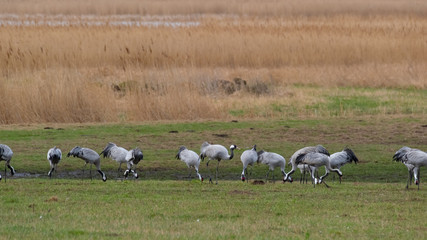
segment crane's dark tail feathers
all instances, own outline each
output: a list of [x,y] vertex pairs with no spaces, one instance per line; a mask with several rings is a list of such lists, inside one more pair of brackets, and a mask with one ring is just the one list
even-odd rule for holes
[[405,147],[403,147],[396,152],[393,156],[393,160],[395,161],[399,161],[403,162],[405,160],[405,156],[407,152],[411,150],[409,147],[403,146]]
[[317,145],[319,146],[316,146],[316,152],[324,154],[328,156],[330,156],[330,154],[326,148],[321,145]]
[[102,152],[99,155],[101,156],[102,154],[104,158],[109,157],[111,152],[111,148],[115,146],[117,146],[113,143],[109,142]]
[[306,154],[301,154],[297,156],[295,162],[297,165],[303,162],[303,161],[306,156]]
[[347,154],[349,156],[350,162],[353,161],[354,161],[354,162],[356,165],[358,161],[359,162],[358,158],[356,156],[353,151],[349,148],[345,148],[344,150]]

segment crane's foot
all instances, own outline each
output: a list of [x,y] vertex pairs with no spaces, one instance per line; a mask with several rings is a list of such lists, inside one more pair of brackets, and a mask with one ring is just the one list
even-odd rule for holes
[[212,178],[209,178],[209,183],[212,183],[213,184]]
[[327,185],[325,181],[323,181],[323,182],[327,188],[330,188],[328,184]]

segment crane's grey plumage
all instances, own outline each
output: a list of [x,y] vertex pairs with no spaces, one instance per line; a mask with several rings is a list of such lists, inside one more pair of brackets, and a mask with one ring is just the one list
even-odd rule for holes
[[[311,176],[313,180],[314,186],[319,183],[319,184],[323,182],[324,182],[324,178],[328,175],[330,171],[336,172],[340,176],[340,182],[342,177],[342,173],[339,169],[331,168],[330,161],[330,157],[327,155],[322,153],[316,152],[310,152],[308,153],[302,154],[297,157],[295,161],[296,164],[306,164],[310,166],[311,168],[309,169],[313,169],[315,170],[311,170]],[[319,178],[319,180],[315,177],[315,173],[317,169],[322,166],[325,166],[325,174]]]
[[51,169],[50,170],[48,173],[48,175],[51,179],[52,174],[55,169],[57,165],[60,161],[62,158],[62,153],[60,149],[55,146],[55,147],[52,148],[48,150],[47,156],[47,160],[49,161]]
[[285,175],[285,171],[286,161],[284,157],[279,154],[272,152],[267,152],[262,150],[257,153],[258,155],[258,162],[268,165],[269,168],[266,175],[266,181],[268,181],[268,176],[271,170],[273,176],[272,177],[274,183],[274,170],[276,167],[280,167],[282,174]]
[[291,157],[289,161],[292,167],[293,168],[289,171],[291,172],[286,173],[284,178],[283,181],[288,181],[292,182],[292,180],[290,177],[295,171],[298,167],[298,164],[295,162],[297,157],[303,154],[306,154],[311,152],[315,152],[324,154],[328,156],[330,156],[329,152],[321,145],[316,145],[318,146],[311,146],[300,149],[294,153]]
[[245,177],[245,173],[247,173],[247,167],[250,166],[248,165],[253,166],[254,163],[258,161],[258,155],[256,149],[256,145],[254,145],[252,149],[246,150],[243,152],[240,158],[243,165],[243,170],[241,175],[241,179],[242,181],[249,180]]
[[359,160],[358,159],[354,152],[349,148],[345,147],[343,151],[334,153],[330,155],[330,162],[331,168],[334,168],[339,169],[343,166],[348,163],[355,162],[353,163],[357,164]]
[[[195,170],[198,177],[200,181],[203,181],[203,177],[199,174],[199,170],[200,160],[201,160],[198,154],[195,152],[186,148],[185,146],[181,146],[176,156],[175,155],[176,159],[180,160],[186,163],[187,166],[190,170],[191,172],[191,168],[192,166]],[[191,173],[190,171],[189,177],[191,177]]]
[[[13,154],[13,152],[9,146],[2,144],[0,144],[0,161],[5,161],[5,168],[4,172],[5,180],[6,182],[6,167],[9,168],[12,176],[15,174],[15,170],[14,169],[10,164]],[[0,179],[1,181],[2,177],[0,174]]]
[[[392,158],[396,161],[400,161],[405,164],[408,168],[409,176],[408,181],[410,181],[410,178],[409,180],[411,174],[410,169],[410,165],[414,166],[412,170],[414,177],[416,186],[417,184],[418,186],[418,191],[419,189],[420,182],[419,177],[419,171],[420,167],[425,166],[427,166],[427,153],[421,150],[413,148],[410,148],[405,146],[398,150]],[[409,182],[406,187],[408,188]]]
[[143,158],[143,154],[141,150],[138,148],[133,149],[129,151],[125,149],[122,147],[117,146],[115,143],[109,142],[104,149],[99,155],[103,155],[104,158],[108,157],[115,161],[119,163],[118,173],[119,171],[120,173],[122,163],[126,163],[128,169],[124,172],[124,176],[127,177],[130,171],[135,176],[133,177],[138,178],[138,175],[135,170],[132,169],[132,167],[137,165]]
[[[201,147],[201,152],[200,156],[203,161],[206,156],[208,159],[206,166],[207,164],[208,172],[209,170],[209,162],[212,160],[216,160],[218,161],[216,171],[216,184],[218,183],[217,179],[219,163],[222,160],[231,160],[234,156],[234,150],[238,147],[235,145],[231,145],[230,148],[230,153],[229,155],[227,150],[224,146],[215,144],[214,145],[207,143],[209,142],[204,142]],[[209,178],[209,182],[212,183],[212,179],[210,175]]]
[[343,151],[334,153],[331,155],[330,156],[330,163],[332,168],[336,168],[339,169],[343,166],[348,163],[350,163],[353,161],[356,165],[359,160],[358,159],[354,153],[350,148],[345,148]]
[[67,157],[74,156],[72,157],[77,157],[85,161],[85,167],[89,162],[89,164],[93,164],[96,166],[97,170],[100,174],[102,176],[102,180],[105,182],[107,178],[104,172],[101,171],[100,164],[100,157],[97,152],[93,150],[88,148],[84,148],[77,146],[76,145],[67,155]]

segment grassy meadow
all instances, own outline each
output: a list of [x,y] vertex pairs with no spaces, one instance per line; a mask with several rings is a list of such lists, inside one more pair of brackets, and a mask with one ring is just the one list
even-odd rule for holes
[[[407,170],[403,164],[391,161],[393,153],[403,145],[427,149],[425,118],[395,117],[391,118],[363,117],[357,119],[287,120],[220,122],[157,123],[109,125],[92,124],[16,125],[3,126],[0,131],[0,139],[5,140],[15,153],[11,163],[18,173],[13,177],[7,176],[7,182],[0,182],[1,236],[35,239],[44,238],[115,238],[119,237],[144,238],[210,238],[262,238],[277,239],[285,237],[295,239],[326,238],[396,238],[411,239],[424,236],[426,226],[424,222],[427,185],[423,181],[427,176],[425,171],[421,169],[421,188],[418,192],[414,184],[406,191]],[[353,148],[361,163],[347,165],[342,168],[344,175],[342,184],[332,180],[333,173],[326,180],[331,189],[319,184],[315,189],[311,184],[299,184],[300,172],[293,173],[294,183],[282,183],[279,170],[275,170],[276,182],[265,182],[266,165],[256,165],[250,170],[249,183],[240,182],[241,165],[240,154],[254,144],[260,149],[280,153],[287,159],[300,147],[322,143],[331,152],[341,151],[345,146]],[[124,181],[117,177],[117,163],[109,159],[102,159],[101,166],[109,179],[103,183],[94,170],[94,179],[90,181],[88,167],[82,176],[84,162],[80,159],[64,157],[51,180],[47,176],[49,165],[46,159],[46,150],[56,144],[65,154],[76,145],[88,147],[100,152],[109,140],[127,148],[141,147],[145,159],[138,164],[139,179],[130,178]],[[181,144],[198,152],[202,142],[207,141],[227,145],[235,144],[240,147],[234,159],[219,164],[219,185],[209,184],[207,180],[209,173],[204,161],[200,164],[200,172],[206,180],[202,183],[194,178],[187,179],[188,171],[184,163],[173,158]],[[254,180],[263,180],[266,184],[254,185]],[[211,164],[214,171],[216,163]]]
[[[0,0],[0,143],[9,145],[15,153],[11,162],[17,173],[0,181],[0,238],[11,239],[65,238],[70,239],[114,239],[121,238],[144,239],[356,239],[407,239],[424,238],[426,230],[427,172],[421,168],[420,190],[413,184],[406,191],[407,167],[391,160],[395,151],[404,146],[427,150],[427,5],[426,1],[386,0],[359,1],[353,0],[261,1],[249,0],[183,0],[147,1],[82,0],[70,1],[56,0],[14,1]],[[240,181],[242,167],[240,155],[255,144],[261,149],[276,152],[288,159],[297,150],[306,146],[321,144],[332,153],[349,146],[361,161],[343,167],[343,183],[339,184],[332,174],[325,180],[331,188],[299,183],[300,171],[293,173],[294,183],[282,183],[280,171],[275,171],[276,183],[264,180],[268,166],[256,164],[250,171],[248,184]],[[145,156],[136,168],[140,178],[123,180],[117,172],[118,164],[110,159],[101,159],[101,167],[109,179],[104,184],[94,168],[92,181],[82,159],[64,157],[76,145],[91,148],[99,153],[109,141],[128,149],[140,147]],[[199,166],[204,182],[189,177],[186,165],[174,158],[181,144],[197,152],[204,141],[229,146],[234,143],[239,147],[233,160],[219,163],[219,185],[208,184],[209,174],[205,161]],[[48,148],[59,146],[64,156],[52,178],[47,177],[49,166],[46,156]],[[217,164],[213,162],[210,167],[213,173]]]

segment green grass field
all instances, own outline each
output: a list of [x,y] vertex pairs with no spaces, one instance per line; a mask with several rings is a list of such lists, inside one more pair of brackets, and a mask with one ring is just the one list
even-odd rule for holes
[[[396,238],[414,239],[424,237],[427,226],[425,220],[427,187],[422,180],[427,178],[427,172],[421,168],[421,188],[418,192],[414,184],[406,191],[407,170],[403,164],[392,161],[393,153],[403,145],[427,150],[427,130],[425,115],[386,116],[354,118],[338,118],[311,120],[286,120],[223,122],[161,123],[106,125],[53,125],[3,126],[0,130],[0,142],[8,145],[14,150],[14,157],[11,163],[17,171],[16,175],[0,182],[0,210],[1,214],[0,235],[4,238],[34,239],[49,238],[87,238],[182,239],[218,238],[223,239],[243,238],[260,239],[359,238],[363,239]],[[279,153],[287,159],[299,148],[310,145],[322,144],[331,152],[341,151],[345,146],[352,148],[360,160],[360,164],[345,165],[342,169],[344,175],[342,184],[332,181],[332,173],[327,179],[330,189],[322,185],[299,184],[299,170],[294,175],[295,183],[281,183],[279,170],[275,171],[277,183],[267,182],[261,186],[252,184],[253,179],[263,179],[268,167],[264,165],[254,165],[249,183],[240,182],[241,169],[240,154],[256,143],[258,148]],[[126,148],[140,147],[144,153],[144,160],[138,165],[139,179],[117,179],[117,164],[110,159],[102,159],[101,166],[109,178],[105,184],[93,170],[94,180],[89,180],[89,170],[82,176],[83,160],[64,157],[52,179],[48,179],[49,164],[46,158],[47,150],[55,145],[62,149],[64,155],[76,145],[88,147],[100,152],[109,140]],[[240,149],[233,160],[220,162],[219,185],[187,179],[188,171],[184,163],[173,158],[181,144],[198,152],[203,140],[228,146],[235,143]],[[199,172],[207,179],[208,174],[204,161]]]

